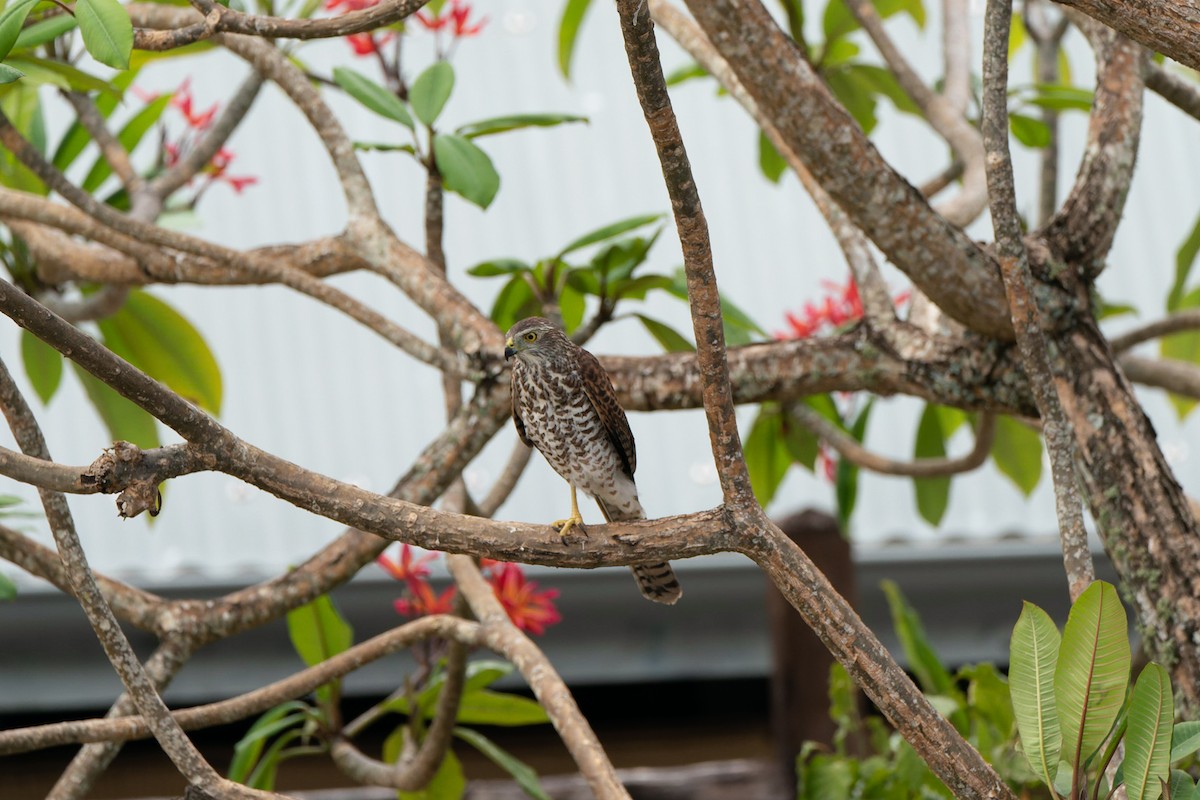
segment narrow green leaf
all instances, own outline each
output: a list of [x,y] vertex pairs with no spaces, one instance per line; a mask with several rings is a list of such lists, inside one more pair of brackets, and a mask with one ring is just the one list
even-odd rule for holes
[[[55,151],[53,158],[54,165],[61,171],[65,171],[91,141],[90,134],[76,119],[68,128]],[[125,91],[132,83],[137,74],[137,69],[132,69],[114,76],[110,84],[114,91],[101,94],[95,101],[96,109],[104,119],[109,118],[117,106]]]
[[338,67],[333,70],[333,79],[335,83],[366,108],[379,115],[399,123],[413,130],[414,124],[412,117],[404,103],[393,93],[364,75],[346,67]]
[[486,210],[499,190],[500,178],[487,154],[467,139],[453,134],[437,134],[433,141],[435,161],[438,169],[443,177],[445,188],[458,194],[467,200]]
[[1063,757],[1075,770],[1079,770],[1100,745],[1112,726],[1124,701],[1129,679],[1131,657],[1126,614],[1112,585],[1103,581],[1096,581],[1083,592],[1073,605],[1063,633],[1058,663],[1055,670],[1054,689],[1063,741]]
[[698,79],[710,77],[708,71],[701,65],[697,62],[690,62],[673,70],[665,76],[666,86],[671,87],[680,85],[688,81]]
[[760,129],[758,137],[759,163],[760,170],[771,183],[779,183],[784,173],[787,169],[787,163],[766,135]]
[[14,82],[25,76],[24,73],[5,63],[0,63],[0,85],[9,84]]
[[1200,251],[1200,216],[1198,216],[1190,232],[1176,253],[1175,264],[1175,277],[1166,302],[1166,311],[1178,311],[1180,302],[1183,297],[1187,281],[1191,270]]
[[[843,531],[849,531],[849,522],[856,504],[859,468],[847,459],[838,458],[835,479],[835,495],[840,526]],[[874,402],[873,398],[866,402],[848,431],[860,443],[864,440],[867,425]]]
[[154,417],[82,369],[72,364],[73,369],[80,380],[90,401],[97,411],[114,441],[128,441],[143,449],[151,449],[159,446],[159,437]]
[[[935,527],[940,524],[948,506],[951,483],[949,476],[934,478],[914,478],[913,484],[918,511],[922,518]],[[926,404],[918,425],[914,447],[914,457],[918,459],[942,458],[946,455],[945,444],[946,437],[941,425],[941,418],[935,405]]]
[[118,0],[76,0],[75,15],[85,47],[96,60],[115,69],[123,70],[128,68],[133,44],[133,28],[127,12]]
[[531,266],[525,262],[515,259],[496,259],[490,261],[482,262],[468,269],[467,274],[478,277],[491,277],[511,274],[532,270]]
[[925,693],[933,695],[953,696],[958,693],[952,677],[935,652],[925,633],[917,613],[908,603],[896,583],[885,579],[881,584],[890,609],[894,629],[903,649],[910,669],[917,677],[918,681]]
[[694,346],[682,335],[669,326],[646,316],[638,314],[636,316],[647,330],[663,348],[667,352],[691,352],[695,350]]
[[[1163,337],[1160,342],[1160,353],[1163,358],[1176,360],[1194,364],[1200,364],[1200,331],[1189,331]],[[1195,400],[1185,396],[1170,394],[1169,398],[1182,421],[1196,406]],[[1200,288],[1196,288],[1183,295],[1176,303],[1175,311],[1181,311],[1200,307]]]
[[1164,668],[1152,662],[1142,670],[1131,694],[1128,710],[1128,728],[1125,740],[1125,752],[1124,771],[1128,800],[1157,800],[1161,795],[1161,784],[1169,779],[1172,724],[1174,709],[1169,676]]
[[558,113],[530,113],[495,117],[464,124],[457,129],[456,133],[470,139],[532,127],[550,127],[568,123],[581,122],[586,123],[590,121],[586,116]]
[[446,61],[437,61],[421,73],[413,82],[409,89],[408,100],[416,117],[427,125],[432,126],[440,115],[453,89],[455,76],[452,66]]
[[1061,637],[1057,628],[1047,614],[1035,605],[1026,601],[1012,634],[1010,645],[1009,685],[1022,748],[1033,772],[1049,787],[1053,787],[1058,767],[1062,739],[1054,687],[1054,672],[1059,656]]
[[511,775],[520,787],[534,800],[551,800],[539,783],[537,772],[478,732],[468,728],[455,727],[454,734],[468,743]]
[[769,505],[794,460],[782,432],[782,417],[776,406],[764,404],[758,412],[744,441],[744,454],[750,479],[756,500],[764,509]]
[[48,404],[59,387],[63,373],[63,358],[59,352],[27,331],[21,330],[21,352],[26,373],[33,388],[43,403]]
[[1023,494],[1029,496],[1039,483],[1042,473],[1043,460],[1040,435],[1027,426],[1008,416],[997,416],[995,423],[995,433],[991,451],[991,456],[998,470],[1012,481]]
[[6,58],[18,40],[27,16],[39,0],[14,0],[5,6],[0,14],[0,59]]
[[[39,89],[32,81],[24,80],[4,91],[0,99],[0,107],[12,123],[34,146],[38,151],[44,153],[45,125]],[[48,194],[48,190],[39,178],[21,163],[12,152],[0,146],[0,183],[8,187],[44,196]]]
[[198,331],[174,308],[145,291],[137,289],[131,291],[122,310],[98,323],[107,346],[135,366],[213,414],[219,414],[222,400],[222,382],[220,370],[211,351]]
[[284,749],[303,735],[303,731],[297,727],[283,733],[266,749],[254,770],[245,783],[251,788],[267,791],[274,791],[279,766],[285,761],[297,753],[297,749],[286,750]]
[[1170,757],[1170,762],[1173,764],[1186,757],[1195,754],[1200,748],[1200,721],[1185,721],[1175,724],[1172,735],[1172,745]]
[[78,24],[74,16],[67,14],[60,14],[36,22],[22,29],[16,39],[13,49],[18,50],[34,48],[45,44],[75,28]]
[[6,63],[11,67],[23,72],[29,81],[84,92],[98,91],[106,94],[119,96],[119,92],[110,83],[85,72],[72,65],[57,61],[29,55],[11,56]]
[[16,585],[9,577],[0,572],[0,601],[9,601],[14,599],[17,595],[17,589]]
[[558,35],[558,65],[564,78],[570,79],[571,64],[580,26],[590,5],[590,0],[568,0],[564,7],[563,13],[560,19]]
[[641,227],[658,222],[663,218],[663,214],[646,214],[625,219],[612,223],[590,232],[572,241],[556,254],[555,259],[561,259],[568,254],[586,247],[618,236]]

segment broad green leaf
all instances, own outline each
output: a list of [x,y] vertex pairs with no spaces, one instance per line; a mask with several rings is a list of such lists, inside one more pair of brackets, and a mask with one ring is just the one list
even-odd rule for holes
[[908,604],[896,583],[885,579],[881,584],[890,609],[894,629],[905,653],[909,668],[917,677],[919,683],[926,694],[949,696],[958,694],[953,679],[938,657],[927,637],[916,611]]
[[667,352],[692,352],[696,348],[684,336],[669,326],[663,323],[643,315],[637,314],[636,316],[647,330],[663,348]]
[[[308,666],[314,666],[348,649],[353,644],[353,629],[340,613],[328,595],[321,595],[311,602],[287,613],[287,624],[290,638],[297,653]],[[335,680],[318,688],[315,693],[323,708],[335,702],[341,680]]]
[[519,272],[528,271],[533,268],[525,262],[515,259],[497,259],[489,261],[482,262],[467,270],[467,274],[478,277],[490,277],[513,274]]
[[1028,37],[1026,28],[1023,22],[1022,15],[1015,12],[1012,16],[1009,34],[1008,51],[1008,58],[1010,62],[1015,54],[1019,51],[1026,41]]
[[962,668],[959,672],[957,678],[967,681],[968,704],[967,708],[990,723],[1004,742],[1008,743],[1014,730],[1015,720],[1011,692],[1008,681],[999,671],[995,665],[990,663],[982,663]]
[[471,745],[488,758],[511,775],[520,787],[534,800],[550,800],[540,784],[536,771],[506,751],[478,732],[468,728],[456,727],[453,734]]
[[[22,133],[40,152],[44,152],[45,134],[45,124],[38,87],[29,81],[21,81],[6,90],[0,100],[0,107],[16,129]],[[40,179],[20,162],[13,153],[0,146],[0,183],[8,187],[44,196],[49,192]]]
[[413,130],[414,124],[412,117],[404,103],[392,92],[357,71],[344,67],[338,67],[333,70],[333,79],[335,83],[366,108],[381,116],[393,120]]
[[1055,670],[1054,689],[1063,741],[1063,758],[1076,770],[1082,769],[1084,763],[1097,749],[1110,730],[1124,701],[1129,679],[1131,656],[1126,614],[1112,585],[1103,581],[1096,581],[1083,592],[1073,605],[1063,632],[1058,663]]
[[9,84],[14,82],[24,77],[24,73],[8,64],[4,63],[0,63],[0,85]]
[[1170,800],[1196,800],[1200,795],[1200,791],[1191,777],[1187,772],[1179,769],[1171,769],[1168,788]]
[[242,738],[235,744],[234,755],[226,776],[231,780],[244,783],[249,777],[251,771],[262,753],[266,738],[279,729],[276,724],[282,719],[291,717],[295,712],[307,709],[306,705],[300,701],[288,701],[263,713]]
[[787,169],[787,163],[766,135],[760,130],[758,137],[759,164],[760,170],[767,179],[773,183],[778,183]]
[[568,254],[593,244],[617,237],[622,234],[659,221],[663,218],[663,214],[647,214],[621,220],[592,231],[572,241],[556,254],[555,259],[561,259]]
[[877,123],[876,109],[877,105],[875,88],[871,83],[863,79],[862,75],[855,70],[856,64],[841,64],[824,72],[824,76],[829,89],[856,121],[865,133],[870,134]]
[[1039,119],[1018,113],[1009,113],[1009,120],[1010,131],[1020,143],[1030,148],[1039,149],[1048,146],[1050,142],[1050,130],[1046,123]]
[[1172,725],[1174,709],[1169,676],[1164,668],[1152,662],[1142,670],[1131,694],[1128,710],[1128,728],[1125,739],[1125,760],[1123,764],[1128,800],[1157,800],[1161,795],[1161,783],[1169,780]]
[[[835,479],[835,495],[837,506],[839,525],[844,532],[849,530],[849,522],[856,504],[859,468],[847,459],[838,457]],[[867,425],[874,402],[871,398],[865,404],[848,430],[855,440],[861,443],[864,439]]]
[[629,299],[644,300],[648,292],[655,289],[669,289],[673,283],[670,277],[662,275],[642,275],[637,277],[620,280],[610,283],[609,294],[614,297]]
[[820,754],[811,758],[798,773],[799,780],[798,797],[814,800],[850,800],[855,779],[854,771],[856,765],[854,761],[825,754]]
[[398,800],[459,800],[465,792],[466,786],[466,778],[460,761],[451,748],[447,748],[445,755],[433,777],[424,789],[415,792],[399,791],[395,794]]
[[[828,0],[824,11],[823,22],[823,31],[827,42],[836,40],[858,29],[858,24],[843,0]],[[879,17],[884,19],[901,12],[907,13],[919,28],[924,28],[926,16],[921,0],[874,0],[874,5]]]
[[222,382],[220,370],[204,339],[188,321],[169,305],[143,290],[134,289],[122,309],[99,323],[106,345],[118,355],[170,388],[213,414],[219,414],[222,400]]
[[32,55],[12,56],[5,62],[11,67],[24,73],[28,81],[40,84],[51,85],[60,88],[86,92],[95,91],[119,96],[119,92],[109,83],[68,64],[53,60],[36,57]]
[[7,601],[15,599],[17,595],[17,589],[16,585],[9,577],[0,572],[0,601]]
[[531,113],[496,117],[465,124],[456,129],[456,133],[470,139],[531,127],[550,127],[573,122],[589,122],[588,117],[570,114],[540,113]]
[[72,363],[73,369],[79,378],[91,403],[96,409],[114,441],[128,441],[143,449],[150,449],[160,446],[159,438],[155,420],[149,413],[122,396],[105,384]]
[[[752,318],[727,298],[722,298],[721,303],[724,334],[728,345],[733,346],[751,343],[755,337],[768,338],[766,333]],[[667,290],[684,302],[689,302],[686,272],[683,267],[678,267],[673,274],[671,287]]]
[[409,90],[408,101],[416,117],[427,125],[432,126],[440,115],[452,91],[455,81],[454,70],[448,61],[437,61],[421,73],[413,82]]
[[559,309],[566,333],[571,334],[581,325],[586,309],[586,302],[583,294],[566,284],[559,294],[558,301]]
[[[1190,331],[1163,337],[1160,342],[1160,354],[1163,358],[1176,360],[1194,364],[1200,364],[1200,331]],[[1181,395],[1169,394],[1169,398],[1181,420],[1185,418],[1196,406],[1196,402],[1192,399]],[[1200,288],[1189,291],[1179,299],[1173,311],[1180,311],[1200,307]]]
[[1086,112],[1090,111],[1094,99],[1092,91],[1071,86],[1047,84],[1039,84],[1034,87],[1034,95],[1024,98],[1025,102],[1038,107],[1061,111],[1073,110]]
[[480,659],[467,664],[464,688],[464,693],[486,688],[500,679],[514,672],[515,668],[510,662],[494,659]]
[[543,708],[536,701],[517,695],[482,689],[464,693],[461,700],[457,721],[464,724],[483,725],[514,726],[537,724],[549,722],[549,718]]
[[43,403],[48,404],[60,385],[63,372],[63,358],[59,352],[27,331],[21,330],[21,352],[26,373],[33,388]]
[[744,441],[744,455],[755,498],[764,509],[769,505],[792,463],[793,458],[782,434],[782,417],[775,405],[764,405],[758,412]]
[[40,20],[22,29],[16,39],[13,49],[20,50],[37,47],[54,39],[77,27],[77,22],[74,16],[67,14],[60,14],[46,19]]
[[995,432],[991,451],[991,455],[999,471],[1010,479],[1024,495],[1029,496],[1037,486],[1041,477],[1043,465],[1041,441],[1040,435],[1032,429],[1009,416],[997,416],[995,423]]
[[[948,506],[951,482],[949,477],[936,477],[932,478],[914,478],[913,483],[917,507],[921,517],[935,527],[939,525]],[[919,459],[944,458],[946,453],[945,446],[946,435],[943,431],[937,407],[931,404],[926,404],[918,425],[914,447],[914,458]]]
[[433,144],[436,165],[443,178],[445,188],[458,194],[467,200],[486,210],[499,190],[500,178],[488,156],[468,139],[452,134],[439,134],[434,137]]
[[1167,298],[1166,311],[1174,311],[1179,309],[1189,275],[1197,256],[1200,252],[1200,216],[1198,216],[1189,234],[1176,252],[1175,265],[1175,278]]
[[6,5],[0,13],[0,59],[6,58],[15,45],[22,30],[25,20],[29,13],[40,0],[14,0]]
[[523,318],[541,313],[541,307],[524,275],[519,274],[513,276],[499,292],[491,310],[491,318],[501,330],[508,330],[514,323]]
[[1200,749],[1200,721],[1183,721],[1174,726],[1172,736],[1172,745],[1170,757],[1170,763],[1176,763],[1181,759],[1194,754]]
[[118,0],[76,0],[75,15],[85,48],[98,61],[115,69],[124,70],[129,68],[133,42],[133,29],[128,13]]
[[[117,137],[126,152],[132,152],[145,135],[159,119],[172,100],[173,95],[163,95],[156,98],[141,109],[123,126]],[[89,193],[95,192],[112,172],[112,167],[104,157],[99,155],[80,186]]]
[[558,66],[564,78],[570,79],[571,64],[580,26],[590,5],[590,0],[568,0],[564,7],[563,13],[559,23],[558,40]]
[[1022,748],[1032,770],[1048,787],[1052,787],[1058,768],[1062,739],[1054,687],[1054,674],[1060,651],[1061,636],[1050,617],[1036,605],[1026,602],[1012,633],[1010,645],[1009,685]]
[[919,107],[900,86],[895,74],[886,68],[871,64],[856,64],[852,67],[857,77],[862,83],[873,87],[877,93],[888,98],[899,112],[918,116],[922,114]]

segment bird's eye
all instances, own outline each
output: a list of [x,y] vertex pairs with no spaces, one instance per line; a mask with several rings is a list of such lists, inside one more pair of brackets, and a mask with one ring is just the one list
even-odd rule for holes
[[522,337],[529,342],[533,342],[537,340],[537,332],[528,332]]

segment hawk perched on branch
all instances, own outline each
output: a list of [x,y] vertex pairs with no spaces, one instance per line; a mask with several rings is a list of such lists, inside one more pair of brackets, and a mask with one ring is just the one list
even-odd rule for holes
[[[571,490],[571,517],[554,523],[564,537],[571,528],[583,525],[576,496],[579,489],[595,499],[607,522],[645,519],[633,477],[636,467],[635,443],[625,414],[618,402],[608,374],[592,354],[578,346],[547,318],[530,317],[515,324],[507,334],[505,357],[513,362],[511,383],[513,418],[522,441],[540,451],[555,471],[569,483]],[[672,605],[683,594],[670,565],[666,562],[631,566],[639,588],[646,599]]]

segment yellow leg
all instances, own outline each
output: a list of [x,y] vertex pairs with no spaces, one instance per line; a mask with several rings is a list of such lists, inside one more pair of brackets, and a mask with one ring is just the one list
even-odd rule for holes
[[571,516],[567,519],[558,520],[553,523],[554,527],[559,528],[559,534],[565,538],[572,527],[582,528],[583,519],[578,507],[576,486],[571,485]]

